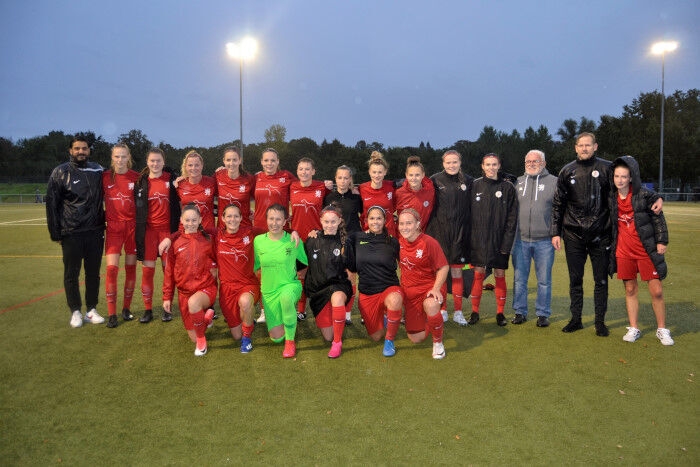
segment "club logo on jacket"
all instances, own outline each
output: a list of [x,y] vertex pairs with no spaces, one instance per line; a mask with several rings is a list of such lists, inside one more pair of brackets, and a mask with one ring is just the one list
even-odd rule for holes
[[500,190],[495,193],[496,198],[500,198],[502,197],[502,193]]

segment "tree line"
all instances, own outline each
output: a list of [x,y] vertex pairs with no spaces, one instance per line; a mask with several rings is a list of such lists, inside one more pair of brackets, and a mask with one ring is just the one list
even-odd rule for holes
[[[354,168],[356,184],[368,180],[366,163],[373,149],[382,152],[390,165],[388,177],[392,179],[403,178],[406,158],[413,155],[419,156],[429,175],[442,170],[441,156],[446,149],[455,149],[462,154],[464,171],[475,176],[481,175],[480,162],[484,154],[494,152],[501,156],[504,171],[517,175],[522,174],[524,156],[529,149],[540,149],[546,153],[548,171],[555,174],[574,157],[574,137],[582,131],[595,132],[599,145],[598,156],[609,159],[628,154],[634,156],[639,162],[643,181],[657,183],[659,170],[660,121],[661,94],[657,92],[642,93],[629,104],[624,106],[621,116],[602,115],[598,122],[585,118],[565,120],[554,136],[543,124],[537,128],[529,127],[521,134],[517,129],[508,133],[485,125],[476,141],[459,140],[447,148],[432,148],[429,142],[421,142],[418,146],[386,147],[380,142],[357,141],[354,146],[346,146],[336,139],[319,143],[310,138],[304,137],[287,141],[285,126],[278,124],[272,125],[264,134],[265,141],[244,146],[244,168],[253,173],[259,170],[259,158],[264,148],[273,147],[279,152],[281,168],[295,172],[297,159],[306,156],[315,160],[317,179],[333,179],[336,166],[344,164]],[[700,125],[700,89],[676,91],[665,99],[664,186],[689,191],[699,185]],[[58,131],[52,131],[47,135],[13,141],[0,136],[0,181],[44,182],[55,166],[67,160],[67,148],[73,135]],[[205,160],[205,173],[212,173],[221,163],[223,149],[228,146],[238,146],[238,139],[208,148],[198,147],[176,148],[162,141],[156,145],[140,130],[135,129],[119,136],[118,141],[129,145],[136,170],[144,168],[146,155],[150,147],[157,146],[165,151],[167,165],[177,169],[188,150],[196,149]],[[91,132],[84,132],[92,144],[91,159],[109,168],[112,143]]]

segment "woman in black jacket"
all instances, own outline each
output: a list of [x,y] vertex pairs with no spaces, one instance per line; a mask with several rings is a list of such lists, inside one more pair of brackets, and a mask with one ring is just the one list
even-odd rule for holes
[[612,224],[613,239],[610,258],[610,275],[617,271],[618,278],[624,281],[626,296],[626,306],[630,325],[623,340],[634,343],[641,335],[637,321],[639,309],[637,276],[638,272],[642,280],[647,281],[657,325],[656,335],[663,345],[673,345],[674,341],[665,325],[665,306],[661,281],[667,276],[667,269],[664,256],[668,242],[668,231],[663,213],[654,214],[651,208],[659,197],[657,194],[641,186],[638,163],[630,156],[622,156],[613,163],[613,179],[614,185],[610,200],[611,218],[615,220]]
[[[180,208],[179,198],[173,184],[176,176],[171,169],[164,167],[165,161],[164,152],[158,148],[152,148],[147,155],[147,166],[142,172],[138,180],[134,191],[136,211],[136,235],[137,259],[142,261],[142,279],[141,288],[145,309],[144,315],[138,320],[142,323],[149,323],[153,318],[152,310],[153,282],[155,266],[158,255],[158,244],[179,228]],[[165,312],[162,317],[162,321],[170,321],[172,317],[171,313]]]
[[474,271],[474,279],[471,291],[472,303],[472,312],[468,324],[476,324],[479,320],[479,310],[486,268],[493,267],[496,285],[495,289],[497,305],[497,324],[504,327],[507,323],[504,313],[507,289],[505,278],[505,271],[508,267],[509,258],[516,231],[518,215],[518,201],[515,187],[498,172],[500,168],[500,159],[496,154],[488,153],[482,159],[482,168],[484,176],[475,180],[470,189],[470,202],[469,206],[471,219],[470,242],[470,258]]

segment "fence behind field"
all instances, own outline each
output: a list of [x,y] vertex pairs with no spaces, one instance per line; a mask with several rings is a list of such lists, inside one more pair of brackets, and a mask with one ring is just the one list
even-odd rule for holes
[[4,194],[0,193],[0,203],[7,204],[15,204],[38,203],[43,203],[45,200],[45,193],[23,194]]

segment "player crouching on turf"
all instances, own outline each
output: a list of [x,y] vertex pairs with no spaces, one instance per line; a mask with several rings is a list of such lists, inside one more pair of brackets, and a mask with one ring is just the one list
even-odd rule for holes
[[443,343],[443,319],[440,311],[446,290],[445,283],[449,270],[449,264],[438,242],[420,231],[420,214],[411,207],[400,212],[398,228],[400,235],[400,256],[401,284],[405,294],[404,304],[406,332],[412,343],[422,342],[428,334],[432,334],[433,346],[432,357],[437,360],[445,358],[445,349]]
[[660,197],[655,193],[642,187],[638,163],[632,156],[624,156],[615,160],[612,167],[614,187],[611,193],[610,208],[613,221],[613,241],[610,260],[610,275],[617,271],[618,278],[624,281],[626,296],[626,306],[630,324],[623,341],[634,342],[642,335],[637,322],[639,310],[637,272],[647,282],[658,327],[656,335],[663,345],[673,345],[674,341],[665,325],[665,306],[661,281],[667,276],[667,268],[664,257],[668,240],[668,231],[663,213],[654,214],[650,206]]
[[217,292],[216,263],[214,252],[209,236],[201,227],[201,214],[194,203],[189,203],[183,207],[180,219],[185,232],[175,240],[167,254],[164,274],[163,293],[163,307],[166,313],[171,313],[171,306],[175,286],[178,290],[178,301],[183,323],[191,340],[196,343],[194,356],[201,356],[207,353],[206,328],[211,323],[214,313],[210,307],[215,301]]

